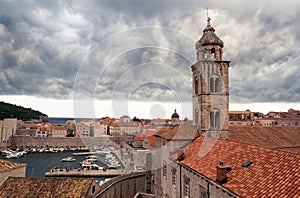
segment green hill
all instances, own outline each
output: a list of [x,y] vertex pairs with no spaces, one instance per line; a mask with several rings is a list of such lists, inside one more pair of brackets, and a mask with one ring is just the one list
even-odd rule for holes
[[24,108],[24,107],[11,104],[3,102],[0,102],[0,120],[2,120],[5,118],[17,118],[25,121],[35,119],[39,119],[41,115],[46,116],[46,114],[44,114],[38,111],[33,110],[30,108]]

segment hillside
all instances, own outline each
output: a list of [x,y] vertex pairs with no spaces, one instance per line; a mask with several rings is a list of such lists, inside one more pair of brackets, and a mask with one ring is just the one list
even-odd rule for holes
[[11,104],[0,101],[0,120],[2,120],[5,118],[17,118],[25,121],[35,119],[39,119],[41,115],[47,116],[46,115],[38,111],[33,110],[30,108],[24,108],[24,107]]

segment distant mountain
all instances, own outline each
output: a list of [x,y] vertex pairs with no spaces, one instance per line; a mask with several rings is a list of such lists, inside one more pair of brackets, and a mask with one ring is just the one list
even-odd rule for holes
[[0,120],[2,120],[5,118],[16,118],[20,119],[24,121],[35,119],[40,119],[40,116],[44,117],[43,118],[47,117],[47,115],[35,110],[33,110],[30,108],[24,108],[24,107],[11,104],[3,102],[0,102]]

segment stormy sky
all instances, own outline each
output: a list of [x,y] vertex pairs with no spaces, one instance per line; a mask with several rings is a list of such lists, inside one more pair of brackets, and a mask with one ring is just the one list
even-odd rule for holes
[[261,1],[239,0],[225,1],[220,0],[212,1],[189,0],[185,1],[138,0],[70,1],[16,1],[2,0],[0,4],[0,96],[31,96],[59,100],[81,99],[112,100],[183,102],[191,102],[191,75],[190,66],[196,61],[195,42],[199,39],[206,24],[207,10],[217,34],[225,43],[223,59],[231,61],[230,72],[230,103],[252,103],[275,102],[298,103],[300,99],[300,2],[296,0],[284,1],[275,0]]

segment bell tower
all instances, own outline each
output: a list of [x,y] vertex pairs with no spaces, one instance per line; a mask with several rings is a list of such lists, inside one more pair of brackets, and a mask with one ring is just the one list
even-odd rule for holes
[[193,91],[192,95],[193,99],[193,123],[202,134],[207,134],[212,137],[219,137],[220,133],[226,135],[228,131],[228,120],[229,98],[228,72],[230,61],[226,61],[222,59],[223,48],[224,44],[222,40],[215,34],[215,29],[211,26],[210,21],[211,20],[208,16],[207,26],[203,31],[201,38],[196,42],[197,62],[191,66],[193,78]]

